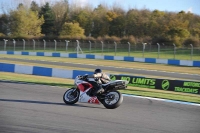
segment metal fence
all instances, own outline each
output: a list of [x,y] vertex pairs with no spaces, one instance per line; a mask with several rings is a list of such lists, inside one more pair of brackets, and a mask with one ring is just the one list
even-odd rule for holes
[[174,59],[195,60],[200,60],[200,47],[194,47],[191,43],[189,47],[184,47],[178,48],[174,43],[170,46],[163,43],[161,44],[157,43],[156,45],[153,45],[149,43],[131,44],[128,41],[128,43],[104,42],[81,41],[75,40],[76,41],[60,40],[26,40],[22,39],[18,40],[11,39],[13,40],[8,40],[4,39],[3,41],[0,41],[0,50],[3,51],[34,51],[41,52],[39,51],[50,52],[63,52],[72,53],[97,54],[102,55],[123,56],[141,57],[150,58],[157,58]]

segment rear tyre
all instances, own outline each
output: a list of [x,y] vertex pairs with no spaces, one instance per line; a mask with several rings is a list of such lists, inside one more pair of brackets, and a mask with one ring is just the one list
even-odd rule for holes
[[123,98],[122,94],[118,91],[110,91],[112,92],[108,92],[106,95],[104,100],[102,100],[102,104],[108,109],[114,109],[120,106],[123,100]]
[[71,105],[77,102],[79,98],[80,92],[79,90],[75,88],[70,88],[72,89],[69,89],[65,92],[63,96],[63,100],[66,104],[70,104]]

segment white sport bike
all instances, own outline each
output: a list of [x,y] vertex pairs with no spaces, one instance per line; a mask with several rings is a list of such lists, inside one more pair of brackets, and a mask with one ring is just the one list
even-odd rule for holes
[[101,103],[108,109],[114,109],[120,106],[123,100],[123,96],[122,95],[118,90],[127,88],[128,81],[124,80],[119,80],[111,81],[106,84],[103,84],[102,87],[103,87],[105,91],[103,93],[97,94],[95,97],[93,94],[93,90],[94,92],[93,86],[87,81],[94,81],[94,79],[92,78],[83,79],[83,76],[79,75],[75,78],[75,80],[74,85],[76,86],[69,89],[64,93],[63,97],[63,101],[67,104],[74,104],[79,101],[80,102],[97,104],[101,104]]

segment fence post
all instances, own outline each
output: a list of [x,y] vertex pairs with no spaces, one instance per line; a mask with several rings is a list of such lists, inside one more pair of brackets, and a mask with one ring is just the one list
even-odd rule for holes
[[103,47],[104,49],[104,44],[102,40],[101,42],[102,46],[102,56],[103,54],[103,49],[104,51]]
[[76,50],[78,55],[79,52],[79,41],[77,40],[76,39],[77,45]]
[[66,53],[68,49],[68,42],[69,42],[71,41],[65,40],[66,44]]
[[4,39],[3,38],[4,42],[4,51],[6,51],[6,45],[8,40]]
[[191,48],[191,59],[192,61],[193,53],[193,46],[194,45],[190,44]]
[[16,42],[14,38],[13,40],[13,48],[15,52],[15,50]]
[[144,58],[145,46],[147,43],[143,43],[143,58]]
[[46,42],[43,38],[44,44],[44,52],[46,48]]
[[174,48],[174,58],[175,60],[176,50],[176,46],[177,45],[173,44]]
[[25,40],[23,39],[22,38],[23,42],[23,51],[25,51]]
[[161,44],[164,46],[164,50],[166,51],[166,47],[164,43]]
[[54,40],[55,44],[55,52],[57,47],[57,42],[58,41]]
[[128,42],[129,47],[128,52],[128,56],[130,56],[130,43]]
[[90,46],[89,49],[91,55],[91,41],[89,41]]
[[115,46],[115,55],[116,57],[117,48],[117,44],[118,43],[114,42]]
[[161,44],[157,43],[158,47],[158,58],[159,60],[160,50],[160,45]]
[[77,49],[77,54],[79,54],[79,49],[83,55],[83,52],[79,44],[79,42],[80,41],[76,40],[77,44],[76,51]]
[[33,42],[33,49],[35,52],[35,40],[33,39],[32,38]]

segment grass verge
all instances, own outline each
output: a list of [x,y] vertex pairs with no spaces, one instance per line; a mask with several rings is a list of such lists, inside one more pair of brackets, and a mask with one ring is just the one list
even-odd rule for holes
[[24,59],[39,60],[52,61],[63,62],[78,63],[89,64],[93,64],[99,66],[110,66],[126,68],[143,69],[153,70],[166,71],[172,72],[187,73],[196,74],[200,74],[200,68],[198,67],[179,66],[175,66],[162,64],[150,63],[133,62],[123,61],[109,60],[91,59],[71,58],[53,57],[33,56],[17,55],[1,55],[0,53],[0,58],[11,58]]
[[[200,103],[200,95],[190,94],[184,93],[174,92],[159,90],[143,88],[134,87],[128,86],[129,87],[125,90],[120,90],[120,92],[127,94],[131,94],[140,96],[144,96],[151,97],[168,99],[182,101],[197,103]],[[18,74],[14,73],[0,72],[0,80],[7,80],[24,82],[38,84],[54,86],[57,86],[65,88],[69,88],[73,86],[73,82],[75,82],[71,79],[65,79],[61,78],[47,77],[31,75]]]

